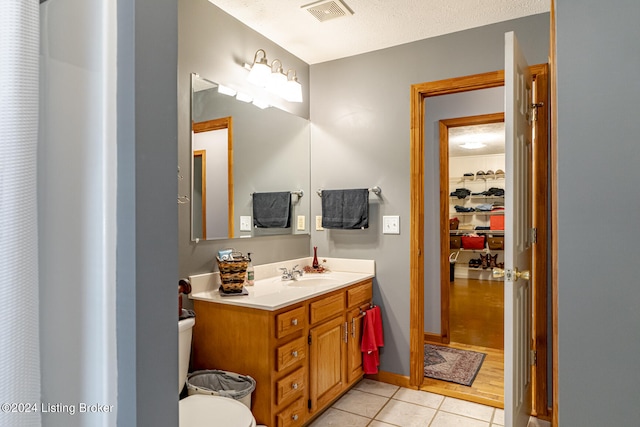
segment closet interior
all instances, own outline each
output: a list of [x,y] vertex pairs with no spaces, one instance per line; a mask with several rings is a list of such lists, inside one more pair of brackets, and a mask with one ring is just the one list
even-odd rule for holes
[[503,349],[503,278],[493,278],[492,269],[504,267],[504,224],[505,178],[504,121],[448,128],[448,176],[449,252],[443,255],[449,257],[450,304],[449,309],[451,342]]
[[493,278],[491,272],[494,267],[503,268],[504,228],[504,188],[505,180],[504,153],[484,155],[480,154],[454,157],[450,155],[449,168],[449,231],[451,264],[454,265],[452,281],[456,278],[472,278],[482,280],[502,280]]

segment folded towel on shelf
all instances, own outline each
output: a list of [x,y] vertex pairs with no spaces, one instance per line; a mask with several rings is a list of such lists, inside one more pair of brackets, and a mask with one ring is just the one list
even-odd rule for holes
[[350,189],[346,190],[322,190],[322,227],[332,229],[361,229],[368,228],[368,213],[369,189]]
[[253,193],[253,222],[255,227],[262,228],[290,228],[291,206],[291,194],[288,190],[287,192],[277,192]]
[[475,208],[476,211],[491,211],[493,208],[493,204],[479,204],[481,205],[477,205]]

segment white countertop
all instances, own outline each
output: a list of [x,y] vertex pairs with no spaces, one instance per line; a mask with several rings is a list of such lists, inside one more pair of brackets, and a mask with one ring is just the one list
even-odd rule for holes
[[218,292],[219,280],[219,273],[208,273],[189,277],[192,285],[191,299],[273,311],[301,301],[337,290],[367,279],[373,278],[375,274],[375,264],[373,260],[353,260],[324,258],[321,263],[330,271],[325,273],[308,273],[295,281],[282,281],[280,275],[274,275],[280,267],[286,267],[290,269],[297,264],[301,270],[305,265],[310,265],[312,258],[305,258],[277,263],[255,266],[255,286],[245,286],[249,295],[229,296],[223,296]]

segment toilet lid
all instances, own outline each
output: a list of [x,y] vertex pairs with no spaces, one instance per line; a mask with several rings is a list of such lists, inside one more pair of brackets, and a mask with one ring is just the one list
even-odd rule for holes
[[202,395],[195,394],[187,397],[179,401],[179,427],[252,427],[256,425],[251,412],[245,405],[235,399],[220,396]]

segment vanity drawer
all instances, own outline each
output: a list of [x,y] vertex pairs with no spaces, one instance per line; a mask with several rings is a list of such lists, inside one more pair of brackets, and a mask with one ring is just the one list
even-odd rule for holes
[[277,348],[276,352],[277,366],[277,371],[281,371],[302,361],[306,358],[306,353],[307,343],[305,338],[303,337],[290,342]]
[[305,325],[305,311],[304,307],[298,307],[298,308],[276,315],[276,337],[280,338],[299,330],[303,329]]
[[294,427],[303,426],[305,419],[305,410],[303,402],[303,398],[300,398],[284,410],[277,414],[276,417],[277,427]]
[[344,311],[345,307],[344,296],[344,291],[311,303],[310,306],[310,323],[313,324],[329,318]]
[[279,405],[287,401],[293,400],[293,399],[302,395],[305,389],[304,372],[304,368],[300,368],[287,376],[281,379],[276,382],[276,404]]
[[347,307],[352,307],[365,302],[370,302],[372,298],[372,283],[373,282],[369,281],[348,290],[347,293]]

